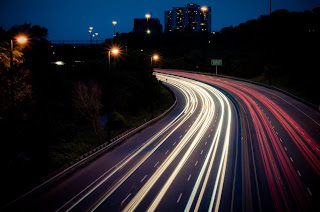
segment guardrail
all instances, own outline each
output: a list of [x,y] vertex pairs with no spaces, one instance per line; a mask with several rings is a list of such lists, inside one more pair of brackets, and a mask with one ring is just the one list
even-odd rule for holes
[[162,118],[166,115],[173,110],[177,103],[177,99],[174,93],[169,89],[170,92],[174,94],[175,101],[170,108],[158,116],[146,122],[140,126],[136,128],[132,128],[110,140],[111,143],[107,142],[86,153],[62,167],[48,176],[49,179],[45,181],[36,187],[4,206],[4,208],[7,208],[19,201],[21,201],[43,190],[54,183],[70,173],[91,161],[95,159],[107,151],[120,144],[128,138],[145,128],[153,124]]

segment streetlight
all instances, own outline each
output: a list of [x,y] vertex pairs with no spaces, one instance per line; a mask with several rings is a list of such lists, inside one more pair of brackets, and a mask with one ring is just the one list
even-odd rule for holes
[[[13,63],[13,51],[14,47],[13,44],[14,40],[12,38],[10,41],[10,69],[11,77],[10,81],[11,87],[11,98],[12,104],[14,101],[14,80]],[[27,38],[27,37],[23,35],[19,35],[21,36],[16,37],[16,41],[20,44],[22,45],[26,43],[28,39]]]
[[[111,61],[111,54],[114,54],[112,55],[117,56],[119,53],[119,48],[117,47],[112,47],[108,52],[109,72],[109,76],[108,78],[109,82],[107,83],[109,87],[109,91],[110,93],[111,84],[110,86],[111,82],[110,78],[111,74],[111,69],[110,65]],[[109,97],[108,106],[108,139],[110,142],[111,138],[111,110],[110,106],[111,107],[110,99]]]
[[90,45],[92,40],[92,34],[91,36],[93,29],[93,27],[89,27],[90,39]]
[[145,18],[147,18],[147,23],[148,21],[148,20],[151,16],[148,12],[146,15],[145,13]]
[[110,72],[110,67],[111,55],[112,53],[115,57],[116,56],[119,54],[119,48],[117,47],[112,47],[108,52],[108,58],[109,66],[109,70]]
[[97,44],[97,39],[98,33],[95,33],[96,41]]
[[115,38],[116,34],[115,26],[117,23],[117,21],[113,21],[112,23],[114,26],[114,35],[113,35]]
[[209,9],[205,6],[202,6],[201,9],[203,12],[203,13],[207,11]]
[[153,103],[153,85],[152,81],[153,67],[154,62],[158,61],[159,59],[159,55],[157,54],[155,54],[151,56],[151,118],[152,120],[154,116]]
[[145,13],[145,17],[147,20],[147,34],[150,34],[151,32],[149,29],[149,25],[148,21],[150,17],[151,19],[151,16],[148,12],[146,15]]

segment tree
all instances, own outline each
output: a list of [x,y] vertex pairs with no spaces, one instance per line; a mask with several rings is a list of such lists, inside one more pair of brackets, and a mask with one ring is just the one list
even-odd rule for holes
[[73,93],[75,105],[83,116],[90,122],[95,134],[97,137],[100,143],[102,143],[103,136],[103,132],[101,126],[100,111],[102,107],[101,100],[101,88],[98,84],[91,82],[87,85],[83,82],[78,82],[75,88]]
[[[14,106],[19,106],[19,103],[23,102],[32,98],[32,85],[29,83],[30,71],[23,66],[24,59],[24,55],[20,46],[15,46],[13,52],[13,67],[10,67],[10,47],[9,43],[5,42],[0,44],[0,91],[1,89],[0,96],[0,111],[6,115],[8,108],[14,104]],[[14,89],[11,95],[11,83],[13,83]],[[10,96],[14,97],[12,101],[10,101]],[[13,74],[13,82],[10,80]]]

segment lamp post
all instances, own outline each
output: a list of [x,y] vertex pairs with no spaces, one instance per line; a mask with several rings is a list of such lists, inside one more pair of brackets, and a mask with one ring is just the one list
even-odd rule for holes
[[[109,65],[108,63],[109,76],[108,78],[109,82],[107,83],[109,87],[108,91],[110,94],[111,84],[110,86],[111,82],[110,78],[111,74],[111,65],[110,67],[111,59],[111,54],[114,54],[112,55],[117,56],[119,53],[119,49],[116,47],[111,48],[108,52],[108,59]],[[110,143],[111,137],[111,99],[109,94],[108,109],[108,140]]]
[[114,38],[116,35],[116,31],[115,26],[117,23],[117,21],[113,21],[112,23],[114,26],[114,36],[113,34]]
[[[15,101],[15,96],[14,79],[14,75],[13,58],[14,41],[12,38],[10,41],[10,87],[11,99],[12,109]],[[18,37],[17,36],[16,40],[18,43],[23,45],[24,44],[27,42],[27,37],[26,37],[22,35]],[[13,110],[11,110],[11,117],[13,117]]]
[[[148,20],[150,20],[148,19],[152,17],[151,16],[148,12],[146,15],[145,13],[145,17],[147,20],[147,34],[149,34],[150,34],[149,25]],[[149,32],[149,33],[148,33],[148,32]]]
[[97,45],[97,39],[98,33],[93,34],[95,35],[96,43]]
[[145,13],[145,18],[147,19],[147,23],[148,23],[148,19],[152,17],[151,16],[148,12],[146,15]]
[[117,47],[113,47],[112,49],[108,51],[108,55],[109,69],[109,73],[111,71],[110,67],[111,57],[111,53],[115,56],[117,56],[119,52],[119,49]]
[[92,39],[92,35],[93,27],[89,27],[90,39],[90,44],[91,46]]
[[150,60],[151,64],[151,118],[152,120],[154,116],[153,101],[153,85],[152,80],[153,68],[154,62],[155,62],[159,60],[159,55],[155,54],[151,56],[151,62]]

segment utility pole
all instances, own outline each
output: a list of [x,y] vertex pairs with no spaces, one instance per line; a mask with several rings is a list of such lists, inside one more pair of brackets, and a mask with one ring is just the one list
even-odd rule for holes
[[270,17],[272,12],[271,7],[271,0],[270,1]]

